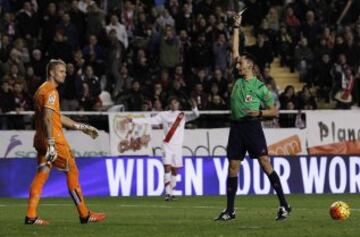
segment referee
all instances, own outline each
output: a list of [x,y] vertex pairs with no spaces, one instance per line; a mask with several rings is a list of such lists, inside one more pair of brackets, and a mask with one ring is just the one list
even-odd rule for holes
[[[272,94],[267,88],[254,74],[255,65],[253,59],[248,55],[239,56],[239,30],[241,23],[242,16],[240,14],[234,17],[233,48],[233,60],[236,64],[235,66],[240,76],[234,85],[231,96],[231,115],[232,121],[228,140],[227,155],[229,162],[227,184],[227,208],[214,220],[227,221],[235,218],[234,201],[238,186],[238,174],[241,162],[244,158],[247,150],[251,158],[257,158],[263,171],[267,174],[273,188],[276,191],[280,206],[275,220],[285,220],[291,211],[290,207],[285,199],[281,183],[278,175],[269,161],[267,146],[265,138],[260,121],[262,117],[273,117],[277,116],[277,111]],[[268,108],[265,110],[259,110],[261,102]]]

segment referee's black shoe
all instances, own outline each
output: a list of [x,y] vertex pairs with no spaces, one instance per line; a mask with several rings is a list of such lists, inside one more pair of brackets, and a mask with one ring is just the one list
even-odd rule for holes
[[289,204],[287,207],[283,206],[279,207],[276,219],[276,221],[282,221],[287,219],[290,214],[292,210]]
[[218,221],[228,221],[234,219],[235,219],[235,210],[231,212],[230,212],[226,210],[225,210],[219,214],[220,215],[213,220]]

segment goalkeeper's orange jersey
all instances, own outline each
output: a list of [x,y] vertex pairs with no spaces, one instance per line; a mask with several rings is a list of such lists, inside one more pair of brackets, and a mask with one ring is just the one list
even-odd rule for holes
[[39,87],[35,93],[34,97],[35,123],[35,128],[36,132],[34,138],[34,147],[38,150],[46,150],[47,146],[47,139],[48,139],[45,125],[44,120],[44,113],[46,108],[53,110],[52,123],[52,136],[55,140],[56,144],[67,144],[62,128],[61,119],[59,99],[59,95],[57,90],[50,82],[46,81]]

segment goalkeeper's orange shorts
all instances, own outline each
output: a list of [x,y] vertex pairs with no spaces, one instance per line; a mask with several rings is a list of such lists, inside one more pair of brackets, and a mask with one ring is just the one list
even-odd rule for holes
[[60,170],[64,171],[68,171],[69,169],[69,162],[73,162],[74,160],[74,156],[70,148],[66,143],[66,145],[60,144],[56,144],[55,146],[57,153],[57,159],[53,162],[51,163],[46,161],[46,150],[37,150],[38,154],[37,155],[37,159],[38,167],[45,166],[53,167],[53,166]]

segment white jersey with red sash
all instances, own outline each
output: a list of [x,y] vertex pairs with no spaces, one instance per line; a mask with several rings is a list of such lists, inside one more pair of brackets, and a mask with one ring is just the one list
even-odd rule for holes
[[156,116],[148,118],[135,118],[131,121],[136,124],[145,124],[158,125],[162,125],[164,134],[163,137],[163,142],[169,145],[182,145],[184,140],[184,133],[185,123],[192,120],[196,119],[199,115],[198,109],[196,107],[191,114],[184,114],[184,112],[178,111],[167,111],[159,112]]

